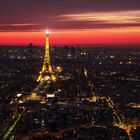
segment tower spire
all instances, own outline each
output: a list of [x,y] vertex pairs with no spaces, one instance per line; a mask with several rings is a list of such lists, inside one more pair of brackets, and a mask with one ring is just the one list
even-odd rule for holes
[[44,62],[48,64],[50,64],[50,53],[49,40],[49,33],[50,32],[46,31],[46,40],[45,53],[45,59],[44,57],[45,61]]

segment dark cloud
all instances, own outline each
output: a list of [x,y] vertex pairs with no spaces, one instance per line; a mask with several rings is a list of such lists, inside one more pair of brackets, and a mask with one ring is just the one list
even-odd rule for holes
[[21,24],[17,25],[19,24],[14,25],[8,24],[10,25],[6,25],[2,24],[4,25],[0,25],[0,30],[3,31],[36,31],[38,28],[40,31],[40,25],[19,25]]
[[[136,27],[140,27],[140,23],[112,23],[96,22],[98,23],[88,22],[89,23],[85,22],[69,22],[66,24],[67,23],[62,23],[58,25],[53,25],[53,30],[66,29],[74,29],[78,30],[83,29],[87,29],[88,26],[88,29],[108,29],[117,28],[115,29],[119,28]],[[5,31],[3,32],[10,31],[27,31],[25,32],[30,31],[44,31],[42,30],[46,29],[46,26],[44,25],[31,25],[25,26],[27,25],[23,26],[14,26],[8,25],[4,26],[5,25],[1,26],[0,27],[0,31]],[[50,26],[49,26],[50,28],[52,27]]]
[[75,13],[93,12],[100,12],[111,11],[109,12],[115,11],[140,10],[140,0],[0,0],[0,24],[14,24],[29,23],[38,24],[36,25],[32,25],[23,27],[17,26],[0,26],[0,30],[41,30],[47,27],[55,29],[71,29],[98,28],[108,28],[124,26],[124,27],[129,26],[134,26],[138,27],[140,25],[137,23],[133,23],[135,24],[129,23],[123,23],[125,24],[119,23],[112,23],[112,24],[99,21],[90,22],[86,21],[68,21],[62,22],[64,21],[58,21],[61,20],[65,19],[61,17],[61,15]]

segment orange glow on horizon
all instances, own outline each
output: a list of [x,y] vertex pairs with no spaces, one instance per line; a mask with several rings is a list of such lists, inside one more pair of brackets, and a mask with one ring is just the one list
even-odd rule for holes
[[[123,29],[119,28],[121,29],[95,29],[77,30],[60,30],[52,32],[51,31],[50,39],[50,43],[51,45],[58,44],[62,45],[65,44],[69,45],[70,44],[80,44],[78,45],[85,44],[140,44],[140,29],[134,28],[129,28]],[[32,43],[35,45],[44,46],[45,44],[45,37],[46,37],[44,32],[0,32],[0,45],[29,45],[27,44]]]

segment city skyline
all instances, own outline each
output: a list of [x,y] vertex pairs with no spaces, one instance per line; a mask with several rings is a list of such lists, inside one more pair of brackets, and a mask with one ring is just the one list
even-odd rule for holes
[[99,1],[84,0],[78,1],[66,1],[62,0],[58,2],[57,0],[49,1],[42,0],[40,1],[36,0],[12,1],[6,0],[4,1],[0,1],[0,14],[1,18],[0,25],[0,45],[27,45],[31,42],[36,45],[40,45],[41,46],[45,44],[45,37],[44,33],[47,27],[48,27],[51,32],[51,36],[50,41],[52,45],[73,44],[77,44],[81,45],[86,44],[90,45],[91,44],[140,44],[140,23],[139,25],[140,17],[140,2],[137,0],[127,0],[127,2],[121,0],[117,1],[112,0],[104,1],[99,0]]
[[63,0],[16,0],[12,1],[8,0],[0,1],[0,79],[0,140],[140,140],[140,72],[140,0],[79,0],[73,0],[69,1]]

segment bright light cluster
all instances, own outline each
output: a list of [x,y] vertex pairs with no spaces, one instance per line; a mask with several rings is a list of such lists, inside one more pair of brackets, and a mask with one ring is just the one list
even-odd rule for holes
[[47,29],[46,34],[47,35],[49,35],[49,31]]

